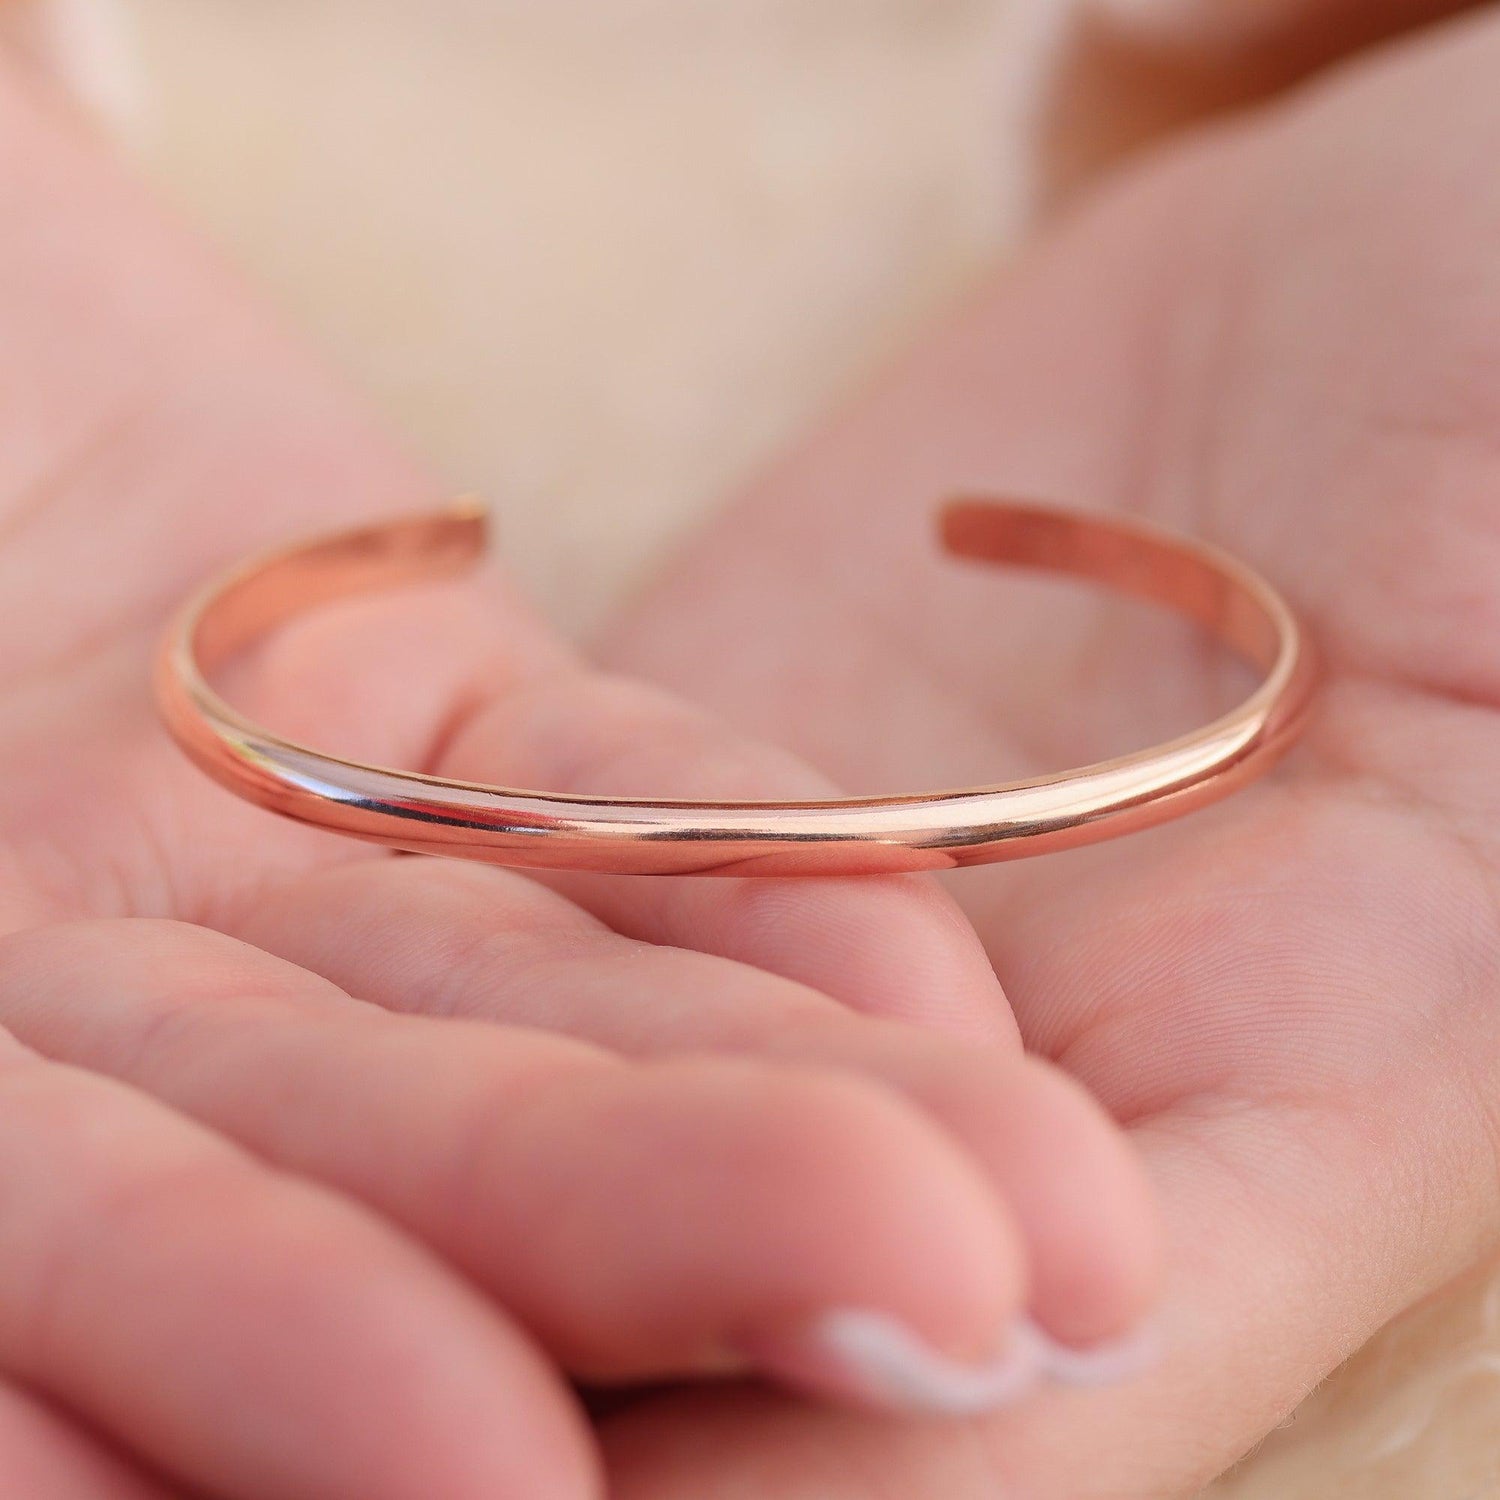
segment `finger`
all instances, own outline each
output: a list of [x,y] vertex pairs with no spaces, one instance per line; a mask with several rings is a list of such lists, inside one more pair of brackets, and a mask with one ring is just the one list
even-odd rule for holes
[[1018,1222],[1026,1245],[1033,1316],[1059,1338],[1086,1344],[1118,1336],[1138,1322],[1156,1298],[1159,1256],[1154,1215],[1141,1171],[1114,1125],[1080,1089],[1053,1069],[998,1045],[982,1046],[856,1015],[811,990],[705,955],[648,947],[622,938],[532,882],[478,867],[423,860],[370,860],[265,892],[234,921],[240,934],[390,1009],[545,1026],[645,1059],[725,1051],[855,1072],[894,1089],[921,1109],[983,1166]]
[[[976,1038],[1014,1038],[1002,991],[981,946],[949,897],[927,878],[899,877],[817,880],[632,879],[568,874],[551,882],[623,934],[732,958],[814,987],[863,1012],[914,1020]],[[432,660],[488,660],[498,665],[475,671],[469,692],[434,718],[433,748],[419,764],[434,774],[584,794],[794,798],[827,796],[836,790],[807,766],[769,746],[745,739],[672,696],[556,658],[517,657],[493,632],[466,621],[423,636]],[[342,751],[383,759],[379,725],[412,720],[401,673],[392,664],[412,658],[395,641],[412,636],[411,607],[395,600],[360,612],[333,613],[288,629],[246,670],[237,687],[242,702],[270,721],[325,740],[332,731]],[[327,706],[338,700],[360,706],[331,726]],[[394,656],[381,647],[389,635]]]
[[0,1385],[0,1494],[12,1500],[169,1500],[168,1491],[76,1426],[59,1413],[15,1387]]
[[[868,1082],[771,1063],[706,1059],[649,1065],[625,1064],[581,1043],[528,1031],[397,1016],[355,1002],[293,967],[217,934],[153,923],[64,926],[8,940],[0,956],[0,1018],[45,1053],[125,1078],[278,1162],[353,1193],[405,1224],[483,1284],[574,1373],[597,1382],[715,1372],[756,1355],[764,1367],[833,1393],[855,1395],[837,1369],[813,1369],[807,1354],[827,1313],[853,1308],[880,1313],[934,1347],[974,1358],[1001,1342],[1023,1299],[1023,1268],[1007,1213],[974,1163],[918,1113]],[[623,983],[616,965],[615,1004],[684,1003],[684,981],[664,966]]]
[[6,1037],[0,1064],[0,1189],[7,1207],[0,1241],[0,1370],[60,1402],[194,1487],[242,1500],[337,1500],[352,1495],[408,1500],[431,1496],[588,1496],[596,1493],[584,1435],[567,1398],[536,1354],[477,1299],[397,1236],[323,1192],[268,1172],[231,1147],[117,1084],[43,1060]]
[[[1287,1422],[1309,1387],[1304,1351],[1312,1343],[1328,1368],[1350,1355],[1411,1293],[1396,1289],[1410,1268],[1392,1264],[1389,1236],[1369,1234],[1372,1218],[1358,1170],[1330,1182],[1315,1165],[1338,1133],[1305,1115],[1287,1119],[1276,1107],[1158,1121],[1140,1139],[1167,1191],[1168,1241],[1174,1247],[1166,1304],[1159,1316],[1159,1359],[1140,1379],[1102,1391],[1041,1392],[1019,1412],[998,1413],[963,1428],[881,1423],[795,1405],[758,1392],[692,1393],[658,1399],[613,1416],[601,1432],[611,1493],[621,1500],[732,1500],[750,1483],[783,1500],[876,1500],[890,1491],[977,1500],[1012,1494],[1072,1500],[1145,1500],[1197,1494],[1276,1424]],[[1355,1321],[1338,1304],[1345,1285],[1374,1267],[1382,1288],[1377,1305],[1365,1304]],[[1296,1158],[1290,1193],[1267,1192],[1267,1158]],[[1353,1473],[1312,1465],[1320,1480],[1362,1482],[1377,1473],[1356,1462]],[[1456,1184],[1435,1180],[1415,1191],[1423,1203],[1445,1202]],[[1272,1494],[1286,1477],[1273,1467],[1246,1480]],[[1383,1180],[1405,1179],[1401,1167]]]
[[[976,1037],[1012,1036],[1002,992],[979,942],[948,897],[932,881],[916,876],[807,881],[629,880],[583,875],[560,878],[556,885],[621,932],[655,943],[692,948],[745,962],[811,986],[865,1013],[916,1021]],[[812,797],[838,795],[831,783],[782,752],[734,736],[704,713],[645,685],[588,673],[569,680],[544,682],[481,708],[450,738],[440,764],[447,775],[610,795],[647,794],[668,787],[682,797]]]

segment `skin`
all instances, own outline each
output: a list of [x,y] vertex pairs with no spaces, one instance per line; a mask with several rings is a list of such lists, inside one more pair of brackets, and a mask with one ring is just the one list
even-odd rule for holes
[[[0,869],[0,1474],[16,1493],[135,1499],[159,1486],[244,1500],[581,1498],[603,1493],[603,1457],[572,1380],[620,1386],[760,1372],[816,1397],[861,1400],[856,1381],[808,1347],[811,1322],[836,1308],[877,1310],[956,1359],[987,1359],[1023,1311],[1074,1345],[1114,1338],[1140,1321],[1158,1291],[1157,1225],[1140,1165],[1120,1132],[1082,1087],[1026,1056],[986,953],[951,898],[922,880],[781,883],[560,881],[554,889],[504,871],[404,859],[281,823],[227,796],[189,767],[156,723],[147,688],[152,647],[175,603],[211,571],[276,538],[441,502],[442,494],[126,181],[58,104],[5,74],[0,89]],[[593,671],[492,578],[336,608],[278,637],[228,684],[237,702],[289,732],[374,760],[571,789],[821,793],[823,777],[654,689]]]
[[[924,883],[537,883],[501,872],[379,857],[272,823],[201,783],[160,739],[141,687],[151,639],[169,606],[209,568],[271,538],[433,498],[431,486],[48,110],[0,82],[0,338],[0,929],[0,1089],[0,1392],[15,1451],[60,1495],[136,1496],[160,1485],[237,1496],[594,1495],[634,1497],[1154,1496],[1185,1492],[1235,1456],[1376,1325],[1471,1261],[1496,1230],[1490,1073],[1497,1058],[1493,807],[1500,561],[1487,432],[1491,89],[1500,41],[1486,21],[1195,146],[1108,190],[875,396],[747,500],[611,638],[609,656],[803,752],[769,752],[637,681],[590,673],[495,584],[352,606],[286,635],[233,684],[236,700],[289,731],[364,757],[568,788],[782,794],[968,779],[1080,758],[1200,717],[1224,685],[1215,663],[1133,616],[1073,614],[926,561],[916,545],[929,499],[952,487],[1005,488],[1138,508],[1227,542],[1283,581],[1319,633],[1331,674],[1310,744],[1274,783],[1149,838],[953,883],[963,909]],[[1120,1332],[1157,1301],[1157,1236],[1135,1162],[1147,1163],[1165,1212],[1169,1261],[1159,1369],[1132,1387],[1040,1399],[1004,1418],[935,1426],[873,1418],[739,1384],[632,1400],[589,1427],[561,1376],[626,1382],[725,1371],[850,1299],[893,1311],[952,1352],[976,1354],[1021,1306],[1076,1343]],[[1069,1074],[1128,1125],[1129,1149]]]
[[[888,1495],[1150,1498],[1188,1493],[1248,1448],[1371,1331],[1486,1253],[1497,1234],[1496,1114],[1500,1096],[1500,501],[1496,497],[1496,271],[1499,19],[1492,9],[1361,60],[1306,91],[1143,164],[1076,209],[944,332],[713,528],[612,636],[610,657],[785,741],[860,791],[963,782],[1076,763],[1200,721],[1225,699],[1223,675],[1199,645],[1132,614],[956,571],[921,546],[930,502],[951,492],[1016,492],[1139,512],[1219,541],[1267,570],[1306,614],[1328,666],[1309,741],[1274,779],[1210,812],[1127,843],[953,880],[1002,977],[1027,1045],[1080,1077],[1128,1126],[1162,1194],[1169,1251],[1162,1365],[1134,1387],[1055,1398],[956,1431],[864,1424],[761,1396],[685,1395],[619,1418],[608,1437],[621,1495],[659,1500],[774,1494],[781,1500],[873,1500]],[[735,621],[774,590],[774,625],[749,650],[727,651]]]

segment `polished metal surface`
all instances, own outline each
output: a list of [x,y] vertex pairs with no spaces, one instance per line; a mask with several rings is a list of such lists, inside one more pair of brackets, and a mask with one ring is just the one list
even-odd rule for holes
[[944,869],[1059,850],[1144,828],[1223,796],[1267,768],[1293,742],[1309,700],[1314,676],[1303,632],[1290,608],[1266,581],[1223,551],[1134,521],[1006,501],[957,502],[942,513],[942,541],[955,556],[1074,574],[1177,610],[1220,638],[1261,672],[1260,684],[1243,703],[1204,728],[1148,750],[1036,780],[908,796],[772,803],[575,796],[454,781],[347,761],[288,740],[238,714],[207,683],[214,668],[297,614],[339,597],[462,572],[484,552],[485,514],[472,505],[314,540],[250,563],[206,590],[173,622],[158,659],[157,694],[165,722],[188,755],[228,789],[277,813],[346,835],[407,850],[513,866],[653,874],[753,876],[822,875]]

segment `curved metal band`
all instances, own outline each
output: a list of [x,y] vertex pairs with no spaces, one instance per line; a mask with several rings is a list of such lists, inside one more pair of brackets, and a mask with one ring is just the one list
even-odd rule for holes
[[732,803],[559,795],[453,781],[349,762],[284,739],[237,714],[206,684],[205,673],[293,616],[321,603],[403,582],[438,578],[464,571],[485,549],[485,513],[469,506],[320,539],[255,561],[215,584],[184,609],[165,638],[157,671],[158,701],[169,729],[192,759],[230,790],[278,813],[350,836],[407,850],[512,865],[645,874],[818,875],[942,869],[1047,852],[1142,829],[1224,795],[1267,767],[1292,742],[1307,704],[1314,676],[1305,639],[1290,608],[1262,578],[1220,550],[1135,522],[1017,504],[965,500],[943,511],[941,532],[948,551],[962,557],[1075,574],[1175,609],[1207,628],[1265,675],[1248,700],[1201,730],[1140,753],[1037,780],[913,796],[777,803]]

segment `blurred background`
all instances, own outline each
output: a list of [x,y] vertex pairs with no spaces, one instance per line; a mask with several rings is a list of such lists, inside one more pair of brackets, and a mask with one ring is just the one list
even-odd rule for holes
[[1002,7],[990,0],[454,0],[279,0],[125,0],[143,79],[117,90],[147,164],[185,211],[217,236],[459,487],[497,498],[512,565],[553,618],[578,631],[600,618],[670,535],[895,348],[992,257],[1016,208],[1004,158]]
[[[251,0],[35,0],[10,16],[20,41],[69,76],[183,216],[207,233],[453,483],[497,499],[512,567],[554,620],[583,635],[644,575],[665,544],[870,373],[1008,250],[1037,202],[1185,114],[1216,108],[1294,77],[1320,60],[1323,31],[1259,54],[1255,76],[1188,61],[1165,107],[1160,59],[1098,79],[1118,39],[1064,0]],[[1368,1348],[1213,1493],[1215,1500],[1479,1500],[1500,1493],[1500,1286],[1484,1275],[1406,1320]],[[1344,21],[1372,32],[1399,22],[1404,0],[1373,0]],[[1287,0],[1221,1],[1235,25],[1270,24]],[[1110,6],[1120,14],[1189,10],[1187,0]]]

